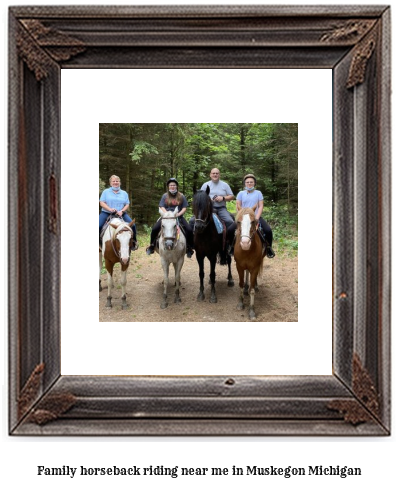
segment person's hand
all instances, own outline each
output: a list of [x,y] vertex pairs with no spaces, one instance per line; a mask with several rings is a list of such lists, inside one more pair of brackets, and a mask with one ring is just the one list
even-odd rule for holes
[[116,214],[120,217],[122,217],[123,213],[123,211],[121,210],[119,211],[117,211]]

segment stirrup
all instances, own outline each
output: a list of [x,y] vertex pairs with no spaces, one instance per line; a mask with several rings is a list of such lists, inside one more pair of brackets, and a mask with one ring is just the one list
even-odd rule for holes
[[133,247],[132,245],[131,251],[136,251],[139,247],[139,246],[137,241],[133,241]]
[[271,246],[267,246],[266,249],[266,254],[268,258],[273,258],[275,257],[275,253]]
[[187,258],[189,258],[189,260],[192,256],[194,252],[195,251],[191,248],[188,248],[186,252]]

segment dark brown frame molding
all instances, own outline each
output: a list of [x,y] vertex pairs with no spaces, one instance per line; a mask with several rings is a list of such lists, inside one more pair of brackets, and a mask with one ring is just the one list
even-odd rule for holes
[[[10,7],[9,16],[9,217],[18,209],[18,227],[9,228],[9,432],[13,435],[388,435],[390,431],[390,279],[391,256],[390,233],[390,10],[388,6],[354,6],[266,6],[42,7]],[[331,376],[276,377],[272,376],[153,377],[133,376],[116,377],[64,376],[60,374],[60,145],[60,69],[110,68],[163,68],[331,68],[334,82],[333,186],[333,355]]]

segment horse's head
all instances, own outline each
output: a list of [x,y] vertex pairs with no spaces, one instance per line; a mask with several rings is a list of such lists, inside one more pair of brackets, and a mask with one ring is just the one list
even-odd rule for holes
[[129,262],[130,258],[130,250],[132,245],[133,237],[133,232],[130,226],[134,223],[134,219],[130,224],[128,224],[121,220],[117,219],[113,219],[110,224],[115,230],[114,237],[115,251],[119,257],[121,264],[125,265]]
[[174,211],[163,212],[159,207],[159,212],[161,216],[162,220],[162,224],[161,229],[163,243],[166,250],[173,250],[177,242],[177,221],[178,207],[176,207]]
[[257,223],[255,216],[256,205],[252,208],[243,208],[238,212],[236,217],[237,227],[237,231],[240,241],[240,245],[243,250],[249,250],[251,246],[252,239],[256,231]]
[[212,216],[213,208],[212,200],[209,198],[210,189],[208,185],[205,191],[201,190],[196,192],[193,197],[193,212],[195,219],[195,232],[201,233],[205,230]]

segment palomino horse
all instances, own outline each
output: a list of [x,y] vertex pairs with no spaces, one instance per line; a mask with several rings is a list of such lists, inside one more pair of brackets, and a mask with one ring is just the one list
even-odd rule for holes
[[244,271],[246,274],[246,284],[248,281],[248,272],[250,275],[250,299],[249,318],[252,320],[256,318],[254,307],[255,291],[257,291],[257,275],[262,273],[263,265],[263,259],[266,253],[262,246],[262,242],[257,232],[257,222],[254,210],[256,206],[253,208],[243,208],[237,213],[236,220],[237,224],[236,239],[234,250],[234,257],[236,262],[236,266],[239,277],[240,295],[237,309],[244,310]]
[[175,296],[174,303],[181,303],[180,292],[180,275],[183,264],[186,251],[186,239],[177,225],[178,206],[174,211],[163,212],[160,208],[159,211],[162,221],[161,232],[159,239],[159,247],[158,251],[160,256],[164,274],[164,281],[163,300],[161,304],[162,310],[168,306],[167,297],[167,292],[169,277],[169,267],[172,262],[175,270]]
[[108,294],[106,307],[111,308],[112,306],[111,299],[112,301],[111,290],[113,287],[113,269],[115,264],[120,262],[121,266],[121,277],[120,282],[122,290],[122,309],[127,309],[125,286],[126,288],[126,275],[130,260],[130,251],[133,244],[133,232],[131,228],[135,221],[130,222],[129,224],[118,218],[112,218],[104,234],[99,256],[99,263],[100,275],[99,290],[102,291],[101,282],[102,256],[104,259],[108,275]]
[[209,196],[210,189],[208,185],[206,191],[198,191],[194,194],[193,201],[193,212],[195,217],[194,236],[194,248],[196,252],[196,256],[199,267],[200,290],[196,300],[201,301],[205,300],[204,291],[204,260],[206,256],[210,263],[211,270],[210,275],[211,292],[210,303],[216,303],[217,301],[215,286],[215,270],[218,253],[222,262],[227,262],[228,268],[228,286],[234,286],[234,282],[231,273],[231,257],[226,253],[223,241],[223,234],[218,233],[213,217],[213,206],[211,198]]

